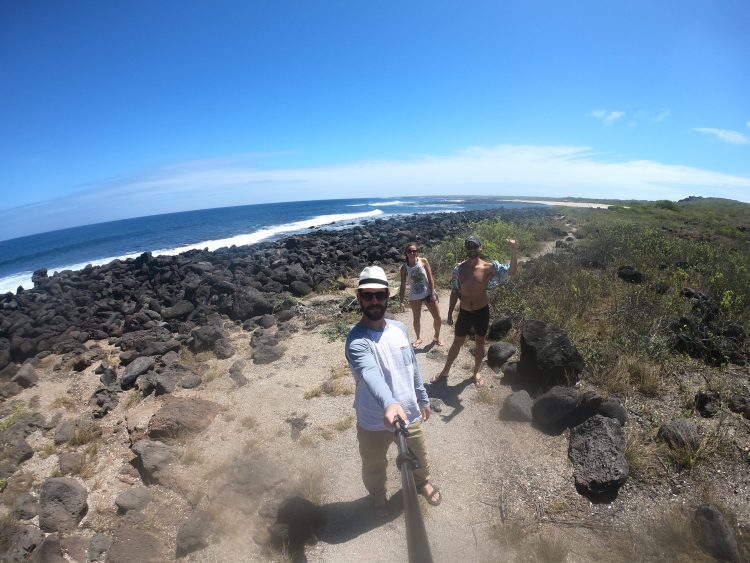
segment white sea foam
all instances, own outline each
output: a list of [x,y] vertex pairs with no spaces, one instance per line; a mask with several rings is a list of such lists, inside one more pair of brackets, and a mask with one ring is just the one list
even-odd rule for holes
[[15,293],[18,287],[21,286],[25,289],[32,287],[31,278],[32,272],[28,272],[19,273],[0,279],[0,294],[4,294],[8,292],[12,292]]
[[413,201],[406,201],[395,200],[391,201],[381,202],[382,201],[354,204],[348,204],[347,207],[382,207],[402,205],[413,205],[417,203]]
[[[234,245],[239,246],[253,244],[280,234],[298,231],[329,224],[347,222],[383,214],[383,210],[375,209],[370,211],[356,213],[323,215],[306,220],[270,227],[253,232],[222,239],[204,241],[178,247],[160,249],[151,251],[153,255],[176,255],[193,249],[214,251],[220,248]],[[19,273],[0,279],[0,295],[9,291],[15,292],[19,286],[28,289],[34,287],[31,280],[32,272]],[[50,268],[50,273],[68,270],[79,270],[84,268],[88,265],[97,266],[106,264],[116,259],[124,260],[137,257],[142,253],[138,252],[119,256],[105,258],[81,263]]]
[[410,201],[406,201],[394,200],[396,201],[382,202],[371,203],[367,205],[375,207],[386,206],[407,205],[411,205],[416,202]]
[[301,221],[271,227],[250,233],[222,239],[205,241],[179,247],[162,249],[153,251],[153,255],[175,255],[193,249],[206,249],[213,251],[223,247],[248,245],[256,243],[279,234],[298,231],[318,226],[345,221],[349,221],[383,214],[381,210],[376,209],[371,211],[357,213],[324,215]]

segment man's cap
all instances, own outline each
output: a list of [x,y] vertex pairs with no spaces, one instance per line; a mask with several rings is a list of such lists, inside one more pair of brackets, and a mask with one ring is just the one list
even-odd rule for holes
[[464,244],[467,245],[474,244],[478,246],[481,246],[481,242],[478,236],[474,235],[471,235],[465,239]]
[[389,287],[387,276],[382,268],[378,266],[367,266],[360,274],[357,288],[346,288],[346,292],[355,297],[359,289],[387,289],[391,298],[399,291],[394,287]]
[[387,289],[389,286],[387,277],[383,269],[378,266],[368,266],[361,271],[359,278],[359,280],[357,289]]

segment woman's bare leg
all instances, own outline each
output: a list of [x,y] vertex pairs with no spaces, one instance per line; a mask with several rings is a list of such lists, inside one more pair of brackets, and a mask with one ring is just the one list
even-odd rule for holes
[[410,305],[413,315],[413,326],[416,337],[412,344],[415,348],[421,346],[422,342],[420,337],[421,331],[421,310],[422,300],[417,300],[413,301],[410,301]]
[[443,345],[440,339],[441,321],[439,306],[435,300],[431,300],[427,305],[428,309],[431,314],[433,318],[434,335],[433,342],[437,345]]

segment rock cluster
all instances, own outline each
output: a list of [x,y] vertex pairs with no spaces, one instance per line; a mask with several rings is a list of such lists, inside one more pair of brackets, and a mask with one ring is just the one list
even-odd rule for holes
[[[371,262],[388,265],[402,260],[402,246],[411,240],[430,245],[461,231],[471,221],[548,213],[544,210],[504,210],[500,209],[449,214],[419,215],[370,221],[346,230],[321,230],[255,245],[219,249],[213,252],[194,250],[175,256],[153,256],[147,252],[135,259],[115,260],[104,266],[89,266],[79,271],[62,271],[50,276],[45,268],[33,274],[34,289],[0,295],[0,397],[11,396],[34,383],[33,369],[21,367],[24,362],[48,353],[68,354],[78,372],[99,360],[96,350],[87,350],[83,344],[90,339],[120,338],[118,344],[124,350],[120,360],[126,365],[141,356],[158,356],[177,349],[188,338],[193,350],[212,349],[222,356],[232,356],[232,351],[221,334],[209,327],[211,317],[219,313],[241,323],[250,322],[252,327],[276,323],[270,316],[290,318],[294,316],[295,298],[319,288],[337,287],[339,277],[350,275]],[[273,357],[273,351],[258,354],[261,362]],[[196,334],[190,331],[203,326]]]

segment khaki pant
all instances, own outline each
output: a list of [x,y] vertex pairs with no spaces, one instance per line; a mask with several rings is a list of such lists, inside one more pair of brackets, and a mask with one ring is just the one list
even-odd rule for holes
[[[362,463],[362,477],[364,485],[372,497],[380,497],[386,493],[386,469],[388,464],[387,455],[388,448],[395,440],[395,433],[388,431],[369,431],[357,426],[357,435]],[[407,439],[407,445],[418,458],[420,467],[414,471],[414,479],[418,490],[429,481],[429,460],[427,452],[424,429],[421,420],[408,425],[409,435]]]

